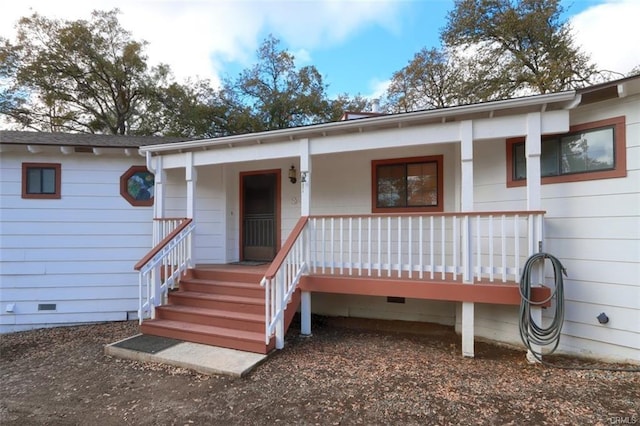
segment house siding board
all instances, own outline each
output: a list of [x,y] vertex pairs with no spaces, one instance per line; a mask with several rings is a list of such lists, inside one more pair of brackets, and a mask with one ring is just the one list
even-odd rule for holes
[[[129,312],[137,310],[137,293],[138,279],[132,265],[149,250],[151,230],[151,207],[133,207],[120,196],[119,187],[120,176],[134,164],[143,165],[144,159],[138,158],[85,155],[39,154],[33,155],[22,152],[5,152],[1,157],[0,227],[2,258],[0,262],[0,290],[2,294],[2,307],[0,313],[0,332],[14,331],[58,324],[126,319]],[[21,198],[21,162],[61,163],[62,169],[62,198],[55,200],[34,200]],[[56,311],[37,311],[38,303],[56,303]],[[15,303],[14,313],[5,312],[7,303]]]
[[[639,96],[589,106],[572,112],[571,125],[624,115],[626,120],[627,177],[541,185],[542,207],[545,212],[545,251],[557,256],[567,269],[568,276],[564,281],[567,312],[559,349],[561,353],[575,353],[578,347],[580,354],[609,359],[638,361],[637,343],[629,342],[640,342],[640,198],[640,119]],[[523,209],[526,203],[526,188],[506,188],[504,143],[490,143],[485,141],[476,144],[475,157],[475,200],[477,209]],[[509,331],[517,328],[517,313],[504,308],[488,311],[482,307],[476,309],[476,332],[479,336],[509,343],[521,344],[518,336]],[[600,312],[606,312],[611,321],[604,325],[598,323],[596,317]],[[543,317],[549,318],[552,310],[544,310]],[[546,281],[552,283],[552,273],[547,273]],[[595,339],[603,344],[592,344]]]

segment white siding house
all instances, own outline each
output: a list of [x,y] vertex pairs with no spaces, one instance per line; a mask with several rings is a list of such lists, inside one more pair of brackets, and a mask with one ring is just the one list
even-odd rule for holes
[[[527,257],[541,251],[559,258],[568,271],[565,280],[565,316],[559,349],[562,353],[640,364],[640,75],[584,89],[435,110],[389,115],[365,114],[354,120],[196,141],[179,141],[0,132],[0,332],[64,324],[125,319],[150,314],[162,298],[155,294],[138,304],[138,274],[132,268],[164,235],[155,224],[170,223],[181,217],[192,234],[184,264],[207,265],[247,260],[273,262],[269,270],[279,268],[292,252],[297,257],[282,274],[300,295],[303,334],[310,331],[310,314],[433,322],[453,326],[462,334],[462,354],[472,356],[475,336],[520,346],[518,305],[503,295],[508,284],[514,292]],[[154,174],[153,205],[137,206],[126,200],[127,182],[144,167]],[[283,338],[268,325],[287,300],[274,300],[286,293],[268,290],[273,277],[266,277],[266,340]],[[533,314],[548,320],[554,312],[535,308]],[[553,287],[549,268],[538,280]],[[351,292],[339,287],[361,279]],[[173,259],[163,274],[176,270]],[[149,282],[164,279],[157,273]],[[325,274],[335,282],[318,279]],[[296,244],[306,238],[307,246]]]
[[[121,195],[121,177],[129,171],[145,170],[145,160],[137,153],[140,145],[167,141],[165,139],[88,135],[74,135],[28,132],[0,131],[0,333],[67,324],[119,320],[125,320],[136,316],[138,296],[138,279],[132,265],[145,254],[151,244],[152,208],[148,201],[134,206]],[[32,178],[33,188],[24,188],[25,180]],[[58,187],[54,175],[59,179]]]
[[[565,281],[565,317],[559,352],[640,364],[640,75],[584,89],[452,108],[382,116],[370,116],[354,120],[222,138],[143,147],[148,167],[156,173],[155,217],[187,216],[195,222],[194,263],[222,263],[255,258],[274,259],[252,246],[267,244],[251,242],[252,221],[264,220],[261,208],[264,194],[273,192],[274,210],[267,211],[276,231],[276,249],[281,248],[301,216],[311,217],[313,231],[322,236],[303,257],[310,276],[325,266],[338,268],[343,274],[360,275],[369,268],[399,268],[399,274],[417,271],[453,273],[452,282],[504,281],[507,274],[516,282],[527,256],[540,250],[560,258],[569,273]],[[303,329],[311,312],[328,315],[436,322],[453,326],[463,334],[463,353],[473,355],[473,336],[520,345],[517,305],[466,302],[463,295],[451,301],[407,298],[406,303],[393,303],[379,295],[335,294],[302,284]],[[388,233],[389,261],[376,260],[367,246],[373,238],[361,226],[393,215],[377,229]],[[493,237],[500,227],[500,217],[528,217],[543,216],[544,231],[536,228],[534,219],[505,233],[516,232],[513,247]],[[493,228],[471,248],[461,235],[487,223]],[[442,266],[424,266],[417,253],[430,249]],[[387,188],[396,173],[404,174],[405,192]],[[454,218],[486,213],[499,219],[477,218],[478,226]],[[254,176],[275,176],[277,183],[267,187],[250,179]],[[414,198],[406,192],[410,185],[418,185],[429,198]],[[431,219],[441,224],[442,233],[430,233],[426,225]],[[328,259],[315,257],[327,241],[332,246]],[[396,232],[387,231],[385,223],[403,223]],[[597,318],[602,312],[610,319],[602,324]],[[553,313],[546,309],[542,314],[546,319]]]

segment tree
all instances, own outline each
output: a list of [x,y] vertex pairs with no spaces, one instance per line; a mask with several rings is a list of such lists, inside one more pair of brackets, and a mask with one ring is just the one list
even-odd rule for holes
[[326,104],[326,110],[324,113],[324,121],[338,121],[341,119],[345,112],[357,112],[370,111],[372,107],[372,102],[368,99],[358,94],[357,96],[352,97],[346,93],[338,95],[335,99],[328,100]]
[[503,91],[512,95],[522,93],[547,93],[585,86],[598,74],[587,55],[574,46],[570,25],[561,19],[563,9],[558,0],[456,0],[454,8],[448,15],[448,22],[440,35],[447,46],[473,49],[477,65],[489,78],[479,74],[479,79],[486,79],[493,92]]
[[296,68],[293,55],[285,50],[279,50],[279,40],[270,35],[264,41],[257,51],[258,63],[252,67],[243,71],[235,82],[227,82],[226,90],[233,93],[235,98],[241,103],[249,106],[254,119],[251,130],[256,131],[280,129],[321,122],[326,118],[327,105],[326,88],[321,75],[314,66],[306,66],[300,69]]
[[[66,21],[48,19],[37,14],[19,20],[15,45],[5,39],[0,47],[0,58],[6,65],[0,66],[0,77],[12,83],[2,93],[1,112],[24,127],[36,130],[121,134],[161,134],[165,132],[190,136],[201,132],[202,124],[191,123],[189,129],[184,128],[186,117],[179,116],[201,99],[202,85],[181,87],[173,82],[170,68],[165,65],[149,68],[144,54],[145,42],[133,40],[130,33],[121,27],[118,21],[118,9],[110,11],[93,11],[90,20]],[[182,106],[175,118],[172,106]]]

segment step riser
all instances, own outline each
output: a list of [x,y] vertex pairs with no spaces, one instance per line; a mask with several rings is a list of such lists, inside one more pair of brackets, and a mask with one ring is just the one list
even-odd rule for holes
[[263,341],[249,341],[234,339],[229,337],[198,333],[182,330],[166,329],[160,326],[157,326],[151,323],[143,323],[141,327],[142,333],[192,342],[252,352],[257,353],[266,354],[272,349],[272,345],[267,346]]
[[232,285],[219,285],[212,283],[191,282],[188,280],[182,280],[180,283],[180,289],[186,291],[190,291],[214,294],[220,294],[247,297],[264,298],[264,288],[257,286],[254,288],[236,287]]
[[192,270],[188,276],[195,278],[206,280],[235,282],[250,283],[259,285],[263,277],[262,273],[239,272],[213,270]]
[[226,301],[213,300],[190,297],[179,292],[169,293],[169,304],[174,304],[184,306],[190,306],[211,309],[217,309],[231,312],[235,312],[259,314],[264,314],[265,310],[264,304],[251,304]]
[[265,270],[244,271],[200,269],[189,270],[181,280],[178,291],[169,292],[168,305],[157,307],[156,312],[156,319],[143,322],[141,326],[142,333],[193,342],[264,354],[274,349],[275,338],[267,345],[264,341],[265,291],[259,284]]
[[177,312],[163,309],[160,307],[156,309],[156,318],[176,321],[180,321],[193,324],[197,324],[213,326],[231,329],[258,332],[264,332],[265,328],[264,322],[249,321],[240,319],[219,317],[194,313]]

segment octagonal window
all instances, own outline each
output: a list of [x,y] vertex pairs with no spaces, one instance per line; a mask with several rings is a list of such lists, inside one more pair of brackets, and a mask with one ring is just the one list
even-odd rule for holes
[[120,194],[133,206],[149,206],[153,205],[154,187],[154,175],[144,166],[131,166],[120,178]]

